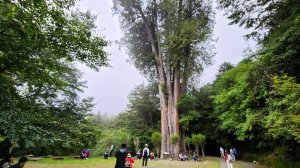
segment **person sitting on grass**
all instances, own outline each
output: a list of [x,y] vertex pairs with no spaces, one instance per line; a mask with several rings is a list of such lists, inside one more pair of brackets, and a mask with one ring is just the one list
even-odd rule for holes
[[125,161],[125,168],[133,168],[134,159],[132,158],[130,153],[129,152]]
[[154,160],[155,155],[154,152],[151,152],[150,155],[150,160]]
[[186,152],[183,156],[184,160],[184,161],[188,161],[188,156]]
[[180,153],[179,156],[180,161],[184,161],[184,158],[183,153]]
[[141,151],[139,149],[136,154],[137,155],[137,159],[140,160],[142,157]]
[[0,168],[8,168],[12,165],[13,161],[13,158],[12,154],[8,154],[4,159],[0,161]]
[[193,161],[196,162],[198,161],[198,156],[196,152],[193,152]]
[[28,160],[26,157],[21,157],[18,162],[17,164],[11,166],[10,168],[23,168]]

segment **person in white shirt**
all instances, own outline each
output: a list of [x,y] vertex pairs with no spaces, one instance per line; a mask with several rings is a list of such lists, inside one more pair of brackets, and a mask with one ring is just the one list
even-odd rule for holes
[[224,159],[224,150],[221,146],[220,149],[221,159]]
[[147,167],[147,163],[149,156],[150,152],[148,146],[148,144],[145,144],[145,147],[142,152],[143,161],[142,162],[142,166],[143,168]]

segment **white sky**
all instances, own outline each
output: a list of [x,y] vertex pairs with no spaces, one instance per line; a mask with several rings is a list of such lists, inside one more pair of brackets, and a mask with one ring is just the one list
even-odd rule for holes
[[[113,116],[125,110],[128,102],[127,97],[131,90],[137,85],[142,83],[146,83],[146,79],[141,76],[134,66],[128,63],[128,57],[125,51],[120,51],[117,45],[112,42],[118,40],[122,37],[118,16],[113,16],[111,8],[113,4],[111,0],[81,0],[76,6],[82,11],[90,10],[95,15],[97,15],[96,25],[98,26],[98,32],[107,40],[113,43],[105,49],[109,53],[110,65],[113,67],[103,68],[98,73],[80,64],[77,67],[84,73],[83,80],[86,80],[88,88],[84,92],[83,97],[91,96],[95,98],[96,105],[94,111],[95,112],[99,112]],[[247,33],[247,31],[235,25],[228,25],[229,21],[223,14],[223,11],[216,11],[214,35],[218,40],[215,44],[215,48],[216,55],[214,58],[214,64],[211,66],[206,68],[200,79],[200,86],[214,80],[220,64],[226,61],[236,64],[243,59],[243,51],[250,46],[254,46],[256,44],[252,41],[246,41],[243,36]]]

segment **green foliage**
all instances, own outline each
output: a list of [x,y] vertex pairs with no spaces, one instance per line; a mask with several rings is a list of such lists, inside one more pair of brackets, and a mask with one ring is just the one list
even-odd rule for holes
[[[139,85],[133,89],[128,97],[129,99],[128,108],[126,112],[120,113],[115,119],[114,118],[109,126],[112,130],[108,130],[109,133],[115,130],[121,130],[125,129],[131,136],[130,144],[135,145],[136,150],[142,149],[144,144],[148,144],[151,142],[157,147],[155,148],[160,148],[160,143],[158,134],[160,122],[159,99],[157,96],[157,89],[156,84],[150,84],[146,86],[144,85]],[[105,148],[101,147],[102,152],[104,152]],[[100,144],[104,145],[101,140]],[[113,140],[108,140],[109,143]]]
[[171,144],[173,144],[174,145],[178,143],[179,141],[179,135],[175,134],[174,133],[171,137],[171,142],[170,140]]
[[192,144],[196,146],[196,150],[199,151],[197,150],[199,145],[201,146],[203,158],[204,156],[204,147],[206,144],[206,136],[202,134],[192,134],[191,139]]
[[159,156],[160,146],[161,148],[161,142],[162,138],[161,133],[157,132],[153,132],[151,136],[151,142],[154,144],[157,151],[156,152],[157,156]]
[[114,145],[114,149],[117,149],[121,147],[121,144],[127,144],[128,147],[131,144],[132,140],[132,135],[128,130],[124,129],[108,129],[103,131],[102,135],[100,140],[96,146],[96,149],[95,154],[98,155],[103,155],[104,152],[108,149],[109,149],[112,144]]
[[300,105],[299,101],[300,97],[300,84],[297,84],[294,78],[289,77],[287,75],[283,76],[274,76],[273,79],[272,89],[269,93],[269,98],[267,99],[268,109],[269,113],[266,118],[266,128],[268,129],[268,133],[275,139],[279,139],[283,137],[285,139],[294,139],[300,143],[300,134],[299,130],[300,126],[299,117]]
[[94,33],[95,27],[94,23],[95,19],[89,12],[85,13],[78,11],[70,11],[75,4],[75,1],[62,1],[58,0],[48,1],[41,1],[0,1],[0,39],[1,43],[0,48],[0,90],[1,94],[0,99],[0,122],[1,126],[0,130],[0,134],[10,141],[11,146],[9,148],[20,154],[31,152],[38,155],[49,154],[67,154],[71,152],[78,152],[82,147],[93,146],[100,133],[99,129],[92,124],[87,118],[93,107],[93,99],[89,98],[80,100],[78,94],[84,86],[84,82],[80,81],[81,73],[72,65],[76,60],[96,70],[103,66],[107,65],[107,61],[106,54],[103,49],[108,43],[102,38]]
[[158,132],[153,132],[151,138],[151,142],[157,146],[160,146],[162,137],[161,138],[161,134]]
[[201,134],[192,134],[191,140],[194,145],[199,145],[203,147],[204,147],[206,143],[206,139],[205,135]]

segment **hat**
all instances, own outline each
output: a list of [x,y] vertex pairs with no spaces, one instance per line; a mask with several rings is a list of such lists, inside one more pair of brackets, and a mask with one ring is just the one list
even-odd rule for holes
[[23,156],[23,158],[22,156],[19,160],[19,163],[23,163],[28,161],[28,158]]
[[129,157],[130,159],[131,155],[129,152],[127,156],[128,157]]
[[122,144],[121,147],[122,148],[126,148],[128,146],[126,144]]
[[145,147],[148,147],[148,144],[145,144]]

